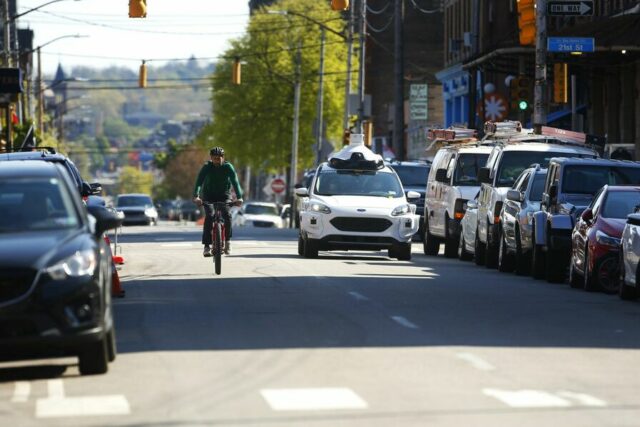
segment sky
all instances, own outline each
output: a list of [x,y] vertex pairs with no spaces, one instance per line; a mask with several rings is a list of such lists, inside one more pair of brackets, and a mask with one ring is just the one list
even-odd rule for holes
[[[147,66],[162,65],[168,60],[184,59],[194,56],[205,62],[212,62],[229,47],[229,40],[241,37],[249,19],[248,0],[147,0],[147,17],[140,19],[128,18],[128,0],[62,0],[25,15],[18,20],[18,28],[28,28],[34,30],[34,48],[41,46],[42,67],[44,75],[52,75],[60,63],[67,74],[75,66],[88,66],[96,68],[104,68],[114,65],[137,70],[143,59],[148,61]],[[17,0],[18,15],[52,0]],[[51,43],[46,44],[59,37],[72,35],[89,36],[79,38],[65,37]]]

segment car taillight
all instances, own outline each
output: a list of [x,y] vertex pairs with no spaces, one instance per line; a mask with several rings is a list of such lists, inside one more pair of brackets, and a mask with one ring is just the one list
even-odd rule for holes
[[455,203],[454,204],[454,219],[459,220],[463,219],[465,212],[465,207],[467,200],[463,199],[456,199]]
[[494,209],[494,224],[499,224],[500,222],[500,215],[502,207],[502,202],[496,202]]

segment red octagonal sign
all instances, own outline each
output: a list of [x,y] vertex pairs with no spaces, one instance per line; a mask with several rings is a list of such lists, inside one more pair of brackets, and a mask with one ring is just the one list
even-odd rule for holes
[[286,187],[286,185],[285,181],[279,178],[277,178],[272,180],[271,184],[271,188],[273,192],[279,194],[285,191]]

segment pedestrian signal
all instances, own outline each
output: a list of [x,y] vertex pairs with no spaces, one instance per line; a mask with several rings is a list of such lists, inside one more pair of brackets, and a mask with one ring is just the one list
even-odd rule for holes
[[146,0],[129,0],[129,18],[146,18],[147,15]]
[[535,0],[517,0],[518,21],[519,37],[519,41],[521,45],[535,45],[536,39],[536,15]]

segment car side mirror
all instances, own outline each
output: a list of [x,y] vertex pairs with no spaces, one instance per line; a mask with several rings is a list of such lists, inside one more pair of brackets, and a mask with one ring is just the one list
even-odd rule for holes
[[509,190],[508,191],[506,197],[509,200],[518,202],[522,202],[524,199],[524,194],[517,190],[513,189]]
[[477,201],[475,200],[470,200],[466,202],[466,206],[465,211],[469,209],[477,209],[478,207]]
[[307,197],[309,194],[309,192],[307,188],[301,187],[303,188],[296,188],[295,191],[296,196],[301,197]]
[[294,186],[295,189],[302,188],[303,186],[304,185],[300,183],[296,183]]
[[90,186],[92,193],[92,195],[100,195],[102,192],[102,186],[100,183],[96,182],[88,184]]
[[490,169],[485,167],[483,167],[479,169],[478,174],[478,178],[479,182],[483,183],[487,183],[490,184],[491,182],[490,173]]
[[441,168],[439,169],[437,169],[435,179],[437,182],[446,183],[448,182],[447,173],[447,169]]
[[581,215],[581,219],[586,222],[589,223],[593,220],[593,213],[592,209],[586,209]]
[[83,197],[87,197],[91,195],[93,195],[93,191],[89,183],[82,181],[81,188],[81,196]]
[[107,208],[102,206],[97,206],[93,205],[87,207],[88,212],[96,219],[95,232],[96,237],[100,237],[108,230],[117,228],[121,226],[124,219],[124,213],[111,208]]
[[415,191],[409,191],[406,193],[406,197],[408,201],[414,201],[419,199],[421,194]]

